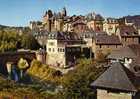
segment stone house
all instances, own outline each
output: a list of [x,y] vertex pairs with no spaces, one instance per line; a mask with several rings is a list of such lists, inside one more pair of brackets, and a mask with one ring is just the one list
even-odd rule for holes
[[74,32],[79,34],[80,33],[85,32],[87,30],[87,26],[85,21],[81,19],[79,19],[73,22],[72,23],[73,30]]
[[108,58],[110,62],[116,62],[117,60],[117,62],[121,60],[128,59],[134,60],[135,59],[138,57],[138,54],[134,53],[135,52],[131,49],[132,48],[130,47],[134,45],[129,45],[129,46],[122,47],[119,49],[117,49],[111,52],[107,57]]
[[43,17],[43,23],[42,21],[44,29],[46,29],[50,32],[55,31],[63,31],[64,20],[66,16],[67,18],[67,12],[65,7],[64,7],[61,12],[55,13],[54,11],[54,13],[50,10],[46,11],[45,15]]
[[116,30],[116,29],[119,25],[118,20],[114,18],[109,18],[105,19],[105,20],[103,24],[103,31],[104,31],[109,35],[115,34]]
[[118,62],[110,64],[110,67],[94,81],[91,85],[94,90],[97,90],[97,99],[140,99],[140,88],[139,90],[140,86],[140,75],[136,75],[136,72],[135,71],[131,71],[130,69],[126,67],[122,64]]
[[41,46],[44,46],[42,47],[46,46],[47,37],[49,33],[47,30],[40,30],[36,31],[32,31],[32,34]]
[[97,31],[103,31],[103,26],[104,18],[99,14],[96,15],[96,13],[92,18],[88,20],[87,25],[90,30]]
[[119,26],[116,31],[116,36],[117,34],[120,38],[123,45],[124,46],[130,45],[133,44],[139,44],[140,40],[139,39],[140,35],[139,35],[137,30],[132,26],[128,26],[122,25],[123,26]]
[[95,58],[96,58],[96,54],[100,51],[101,51],[106,54],[111,52],[112,51],[117,49],[123,46],[122,45],[122,44],[118,36],[114,35],[108,35],[105,33],[96,33],[94,37],[93,38],[93,44],[92,49],[95,54]]
[[82,40],[76,33],[66,32],[68,33],[64,32],[51,32],[48,36],[46,47],[47,55],[46,61],[47,63],[48,64],[52,66],[64,67],[68,66],[72,66],[75,61],[79,56],[80,58],[81,52],[81,46],[83,41]]
[[72,21],[72,20],[73,19],[69,18],[64,22],[63,31],[66,32],[73,32]]
[[121,62],[122,63],[126,66],[128,67],[130,64],[133,68],[135,64],[136,68],[138,67],[136,66],[140,67],[140,61],[139,63],[140,55],[140,46],[138,43],[137,45],[135,44],[131,45],[129,45],[121,48],[117,50],[112,51],[107,57],[109,63],[117,62]]

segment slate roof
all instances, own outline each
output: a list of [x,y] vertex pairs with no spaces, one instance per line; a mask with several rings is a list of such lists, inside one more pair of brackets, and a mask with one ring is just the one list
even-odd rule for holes
[[77,36],[79,35],[73,32],[56,32],[58,31],[49,33],[48,38],[49,39],[56,39],[60,42],[66,42],[67,43],[72,42],[80,44],[78,43],[84,43],[81,37],[79,36]]
[[113,50],[110,55],[109,54],[107,58],[112,59],[121,59],[126,57],[129,58],[136,58],[137,57],[135,53],[134,53],[132,49],[127,46],[123,47],[117,50]]
[[136,24],[134,23],[140,23],[140,15],[136,15],[134,16],[127,16],[123,18],[125,18],[127,22],[132,23]]
[[99,14],[98,13],[95,17],[95,20],[98,21],[104,21],[104,18]]
[[139,36],[138,32],[133,26],[129,26],[121,25],[123,26],[119,26],[120,34],[122,37],[129,37],[132,36],[130,37],[134,36],[132,37]]
[[117,63],[114,63],[100,76],[90,85],[93,87],[107,89],[112,89],[124,91],[131,92],[137,92],[139,89],[140,85],[139,81],[140,83],[140,77],[137,76],[132,73],[129,69],[125,67],[121,64],[119,62],[115,62]]
[[114,18],[108,18],[106,19],[107,23],[109,23],[118,24],[118,20]]
[[140,44],[132,44],[127,46],[131,49],[132,49],[135,54],[139,57],[140,57]]
[[114,35],[108,35],[104,33],[99,33],[101,34],[97,33],[94,38],[95,38],[95,43],[98,45],[121,45],[121,42],[118,36]]
[[78,24],[86,25],[86,23],[84,22],[85,21],[80,19],[75,21],[71,24],[74,26]]

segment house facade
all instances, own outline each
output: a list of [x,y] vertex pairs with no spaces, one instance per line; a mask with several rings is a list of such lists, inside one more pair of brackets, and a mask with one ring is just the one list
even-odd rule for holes
[[131,45],[132,44],[139,44],[140,42],[139,38],[140,36],[137,30],[132,26],[121,25],[123,26],[119,26],[116,31],[116,36],[117,34],[120,38],[122,42],[123,46]]
[[108,36],[109,35],[115,34],[116,30],[119,25],[118,20],[114,18],[109,18],[105,19],[103,26],[103,32],[104,30],[107,34],[108,32]]
[[105,33],[96,33],[94,37],[93,38],[93,44],[92,49],[95,54],[95,58],[96,58],[96,54],[100,51],[106,54],[107,54],[114,50],[118,49],[122,47],[122,44],[118,36],[114,35],[108,35]]
[[140,97],[139,86],[140,86],[139,82],[140,80],[140,76],[135,75],[135,72],[133,72],[126,67],[122,64],[118,62],[110,64],[110,67],[94,81],[91,85],[94,90],[97,89],[97,99],[139,99]]
[[103,31],[103,26],[104,18],[99,14],[95,15],[97,14],[95,14],[88,20],[87,25],[90,30],[97,31]]
[[81,52],[81,48],[82,42],[81,38],[78,37],[76,33],[68,33],[60,32],[56,32],[54,33],[50,33],[48,37],[46,46],[47,56],[46,61],[47,59],[47,64],[52,65],[50,66],[54,66],[63,67],[70,66],[74,65],[74,63],[79,56],[80,58]]

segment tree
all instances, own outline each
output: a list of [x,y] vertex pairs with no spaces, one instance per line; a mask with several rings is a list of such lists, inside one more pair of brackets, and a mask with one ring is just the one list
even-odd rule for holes
[[29,67],[29,65],[27,61],[28,60],[26,60],[22,58],[21,57],[18,63],[18,67],[20,70],[20,76],[22,79],[23,75],[23,70]]
[[18,28],[16,29],[17,28],[12,28],[8,27],[10,28],[0,29],[0,52],[12,51],[16,51],[18,49],[22,48],[26,49],[30,49],[35,50],[40,48],[40,46],[36,39],[30,34],[30,30],[27,28],[24,29],[22,34],[21,35],[19,31],[18,33]]
[[51,82],[52,83],[59,84],[62,77],[62,73],[59,71],[49,67],[50,66],[45,65],[40,62],[36,60],[33,60],[31,63],[31,65],[27,72],[31,75],[36,77],[40,79],[42,81]]
[[102,51],[98,51],[96,54],[96,61],[101,62],[105,62],[106,60],[106,56]]
[[22,34],[21,43],[22,48],[35,50],[40,48],[40,46],[36,39],[30,34],[24,34],[23,36]]
[[90,85],[97,77],[98,76],[106,69],[102,68],[97,68],[96,66],[100,64],[96,63],[92,64],[91,60],[87,59],[82,59],[77,63],[80,63],[76,66],[75,70],[71,71],[67,74],[65,74],[62,80],[62,85],[64,88],[65,89],[61,92],[60,93],[62,94],[60,94],[62,99],[94,99],[95,95],[95,94],[94,90],[90,87]]

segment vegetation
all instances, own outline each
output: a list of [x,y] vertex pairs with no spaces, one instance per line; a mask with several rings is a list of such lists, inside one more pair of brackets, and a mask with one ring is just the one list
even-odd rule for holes
[[29,99],[45,99],[45,97],[47,97],[42,94],[41,93],[39,89],[37,89],[37,86],[33,85],[32,86],[15,83],[14,81],[11,81],[5,78],[0,75],[0,86],[1,84],[0,89],[0,99],[24,99],[26,97]]
[[95,93],[93,89],[92,89],[90,85],[90,84],[106,69],[102,67],[98,68],[97,69],[97,65],[99,65],[99,63],[93,62],[91,60],[87,59],[79,59],[77,63],[78,63],[74,70],[69,71],[69,73],[62,75],[60,73],[56,73],[59,71],[49,68],[48,66],[44,65],[43,65],[39,62],[35,60],[32,63],[32,65],[28,71],[31,74],[45,81],[49,81],[54,83],[60,86],[62,86],[62,90],[58,90],[60,91],[56,94],[50,94],[49,96],[54,98],[50,98],[52,99],[95,99]]
[[103,51],[98,51],[96,55],[96,61],[99,62],[105,62],[106,60],[106,56],[109,55],[102,52]]
[[[4,96],[10,97],[8,96],[14,96],[14,99],[22,99],[28,96],[29,99],[96,99],[95,96],[95,91],[91,88],[90,84],[106,69],[102,67],[98,67],[99,63],[91,61],[92,60],[86,59],[79,59],[77,62],[77,64],[74,69],[70,71],[66,74],[61,75],[63,74],[60,71],[53,69],[46,65],[44,65],[40,62],[36,60],[33,60],[30,67],[27,71],[27,72],[32,78],[33,82],[32,82],[29,84],[18,84],[14,82],[7,80],[0,79],[0,85],[1,83],[0,92],[0,98]],[[57,88],[57,92],[56,90]]]
[[29,65],[26,59],[20,58],[19,62],[18,63],[18,67],[20,70],[20,76],[22,79],[23,75],[23,70],[29,67]]
[[60,98],[67,99],[95,99],[95,93],[93,89],[92,89],[90,85],[97,77],[98,76],[106,69],[104,68],[97,68],[96,66],[100,64],[98,63],[90,61],[92,60],[86,59],[81,59],[80,58],[79,63],[76,67],[75,70],[71,71],[65,75],[64,74],[62,85],[64,87],[64,91],[60,94],[63,94],[61,95],[62,97]]
[[33,60],[31,64],[31,66],[28,70],[28,72],[29,74],[38,78],[42,80],[40,81],[46,81],[49,82],[47,81],[57,84],[61,83],[60,82],[62,77],[62,73],[60,71],[53,69],[46,65],[44,65],[40,62],[36,60]]
[[[0,52],[13,51],[17,50],[18,48],[31,49],[38,49],[40,47],[36,40],[35,39],[30,33],[29,35],[29,30],[27,29],[23,30],[25,31],[20,32],[16,29],[10,29],[8,28],[4,29],[6,28],[2,29],[4,28],[0,29]],[[27,33],[24,33],[25,32]]]

